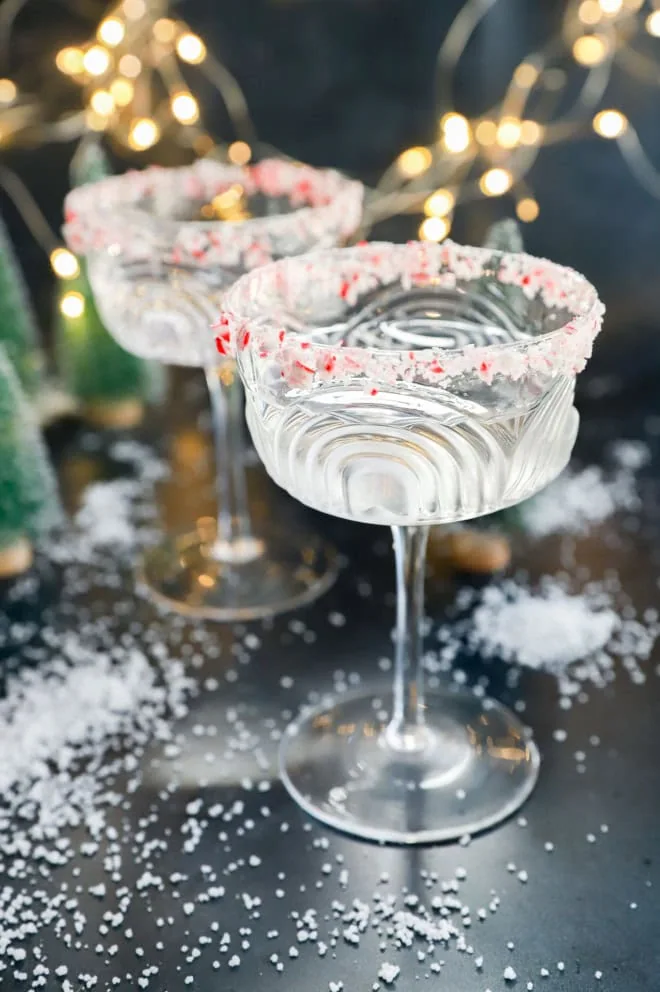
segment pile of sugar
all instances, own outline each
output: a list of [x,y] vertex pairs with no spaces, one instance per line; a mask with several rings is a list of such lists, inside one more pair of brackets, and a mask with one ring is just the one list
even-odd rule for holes
[[497,656],[504,660],[557,673],[579,660],[589,657],[607,646],[621,622],[616,612],[610,608],[595,608],[585,595],[569,595],[557,583],[547,584],[541,594],[536,594],[525,588],[512,583],[486,588],[480,603],[473,613],[471,639],[486,657]]
[[598,466],[590,466],[581,471],[567,470],[539,494],[521,505],[520,509],[523,526],[528,533],[539,538],[555,533],[567,533],[578,534],[586,533],[590,528],[603,522],[620,510],[635,511],[640,505],[636,482],[636,473],[647,463],[649,456],[648,448],[643,442],[622,441],[610,446],[609,459],[614,465],[613,471],[606,471]]

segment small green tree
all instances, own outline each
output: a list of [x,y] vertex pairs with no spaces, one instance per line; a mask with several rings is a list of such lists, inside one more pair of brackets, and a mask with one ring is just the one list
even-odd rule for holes
[[[165,379],[164,367],[146,361],[125,351],[105,329],[95,304],[83,261],[79,259],[81,271],[79,277],[61,282],[58,288],[56,324],[56,357],[59,372],[67,388],[82,404],[84,413],[91,419],[103,424],[129,427],[140,419],[144,403],[157,400],[162,396]],[[70,170],[72,185],[76,186],[100,180],[111,173],[110,163],[96,138],[84,140],[79,146],[72,161]],[[78,306],[67,307],[65,297],[73,298],[78,298]],[[72,308],[75,315],[67,315]]]
[[31,561],[31,542],[61,521],[62,515],[55,478],[32,407],[24,393],[16,372],[4,348],[0,346],[0,574],[7,575],[24,569]]
[[42,383],[45,363],[39,342],[37,323],[23,276],[4,222],[0,215],[0,341],[16,370],[23,388],[30,396],[34,396]]

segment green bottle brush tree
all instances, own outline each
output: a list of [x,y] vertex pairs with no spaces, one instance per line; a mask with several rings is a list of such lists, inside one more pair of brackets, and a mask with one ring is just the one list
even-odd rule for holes
[[27,399],[13,365],[9,360],[6,350],[0,344],[0,579],[21,573],[30,567],[33,555],[33,541],[61,521],[62,516],[55,478],[37,422],[33,406]]

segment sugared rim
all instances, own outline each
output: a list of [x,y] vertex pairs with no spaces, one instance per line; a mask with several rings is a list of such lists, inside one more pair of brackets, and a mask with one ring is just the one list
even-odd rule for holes
[[[130,259],[163,258],[175,264],[205,267],[216,265],[249,269],[278,257],[315,247],[332,246],[353,235],[359,226],[362,212],[363,186],[333,170],[322,170],[278,159],[266,159],[253,166],[238,167],[203,158],[189,167],[171,168],[152,167],[111,177],[72,190],[66,197],[64,235],[71,250],[80,255],[107,250]],[[180,221],[140,207],[146,196],[169,205],[177,200],[209,200],[235,183],[240,183],[248,194],[260,192],[269,197],[288,196],[292,211],[243,221]]]
[[[283,376],[293,385],[308,386],[317,381],[361,379],[387,381],[420,379],[430,383],[446,382],[447,378],[472,372],[488,383],[498,374],[517,380],[529,372],[574,375],[581,371],[592,352],[593,342],[601,326],[604,308],[594,288],[585,278],[570,268],[522,253],[506,253],[446,241],[441,244],[414,241],[405,245],[372,242],[349,248],[310,252],[304,257],[283,259],[243,276],[230,288],[223,300],[223,311],[215,328],[217,348],[222,354],[250,349],[261,358],[271,358],[280,364]],[[563,326],[532,338],[480,346],[469,345],[459,349],[428,348],[413,351],[376,349],[321,343],[311,335],[286,329],[283,316],[289,306],[302,300],[313,309],[314,299],[354,305],[364,294],[398,282],[404,289],[431,283],[450,290],[457,282],[478,280],[487,274],[504,285],[518,286],[529,300],[539,297],[548,309],[561,308],[573,315]]]

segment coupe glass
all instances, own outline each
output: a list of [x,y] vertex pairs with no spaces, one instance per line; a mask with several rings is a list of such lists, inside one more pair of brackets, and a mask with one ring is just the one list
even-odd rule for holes
[[369,244],[280,261],[242,278],[225,296],[223,320],[230,330],[246,392],[247,420],[257,450],[272,478],[302,502],[328,514],[393,528],[397,594],[395,672],[393,688],[360,689],[302,712],[284,735],[280,767],[287,789],[307,812],[342,831],[383,842],[416,843],[449,840],[490,827],[515,811],[531,792],[538,774],[539,754],[521,722],[504,705],[465,689],[425,692],[421,628],[424,603],[425,552],[429,526],[473,519],[526,499],[551,481],[567,464],[576,436],[579,416],[573,405],[575,379],[590,353],[604,311],[592,287],[574,271],[532,257],[447,244]]
[[319,170],[278,160],[266,160],[253,167],[240,168],[204,159],[187,168],[152,168],[102,180],[70,192],[65,204],[65,236],[71,249],[85,258],[92,288],[105,324],[125,350],[166,364],[204,367],[211,403],[216,456],[218,519],[201,518],[188,534],[168,538],[147,553],[141,565],[141,579],[154,598],[183,613],[223,620],[246,620],[270,615],[313,600],[330,586],[337,575],[336,557],[332,549],[305,531],[284,531],[273,521],[254,527],[246,492],[242,386],[227,351],[225,332],[220,328],[216,346],[208,332],[219,311],[223,294],[239,275],[269,260],[342,243],[354,233],[360,222],[363,187],[333,171]]

